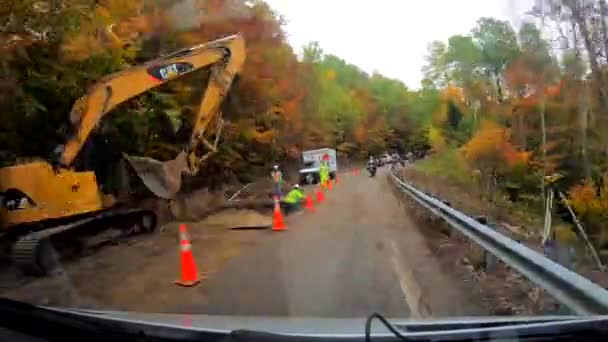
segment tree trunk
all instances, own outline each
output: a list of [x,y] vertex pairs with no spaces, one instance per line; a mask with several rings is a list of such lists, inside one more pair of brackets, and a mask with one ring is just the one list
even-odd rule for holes
[[598,62],[598,53],[593,45],[592,38],[584,18],[580,12],[580,10],[575,3],[565,2],[565,5],[568,6],[572,13],[572,18],[578,27],[582,36],[584,45],[587,53],[594,82],[601,108],[608,108],[608,99],[604,87],[604,82]]
[[524,149],[525,150],[527,150],[526,134],[525,130],[524,113],[520,111],[517,115],[518,125],[518,131],[519,141],[520,147]]
[[502,91],[500,79],[500,74],[501,73],[497,72],[495,74],[495,83],[497,88],[497,92],[498,102],[501,103],[502,103],[503,98],[502,93]]
[[547,168],[546,161],[546,133],[545,110],[545,98],[543,97],[540,102],[540,107],[539,111],[541,124],[541,139],[542,167],[541,190],[542,203],[545,204],[545,186],[546,166]]
[[604,48],[604,56],[608,56],[608,30],[605,18],[607,14],[606,0],[601,0],[599,1],[600,11],[602,36],[603,40]]
[[[578,26],[587,52],[594,84],[595,90],[597,94],[599,104],[598,109],[601,120],[605,125],[608,106],[608,94],[606,94],[606,89],[604,80],[598,62],[599,56],[598,52],[593,44],[592,37],[584,17],[581,10],[578,6],[578,2],[565,2],[565,5],[572,11],[572,19]],[[604,140],[605,149],[604,154],[605,159],[608,159],[608,141]],[[608,42],[606,42],[606,35],[603,38],[604,47],[608,47]],[[602,16],[602,30],[605,30],[605,23]],[[605,11],[605,3],[603,7]]]
[[580,96],[579,119],[579,127],[581,159],[583,164],[583,168],[585,177],[589,179],[591,178],[591,172],[589,162],[587,143],[588,116],[590,108],[588,102],[588,98],[587,89],[585,86],[582,96]]

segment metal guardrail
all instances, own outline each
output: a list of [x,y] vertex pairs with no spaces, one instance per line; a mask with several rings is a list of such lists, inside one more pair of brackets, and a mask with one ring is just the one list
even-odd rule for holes
[[450,207],[439,200],[426,194],[398,178],[395,174],[391,172],[391,177],[397,187],[421,205],[443,219],[451,226],[459,231],[506,264],[519,272],[532,282],[545,290],[561,303],[577,314],[582,315],[608,315],[608,291],[584,277],[566,268],[518,242],[513,240],[468,216]]

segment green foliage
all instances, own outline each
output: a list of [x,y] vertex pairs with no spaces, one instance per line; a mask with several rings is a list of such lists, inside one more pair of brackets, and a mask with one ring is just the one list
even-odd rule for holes
[[[608,235],[604,228],[608,211],[606,191],[608,162],[606,130],[608,122],[606,118],[606,73],[608,48],[604,18],[608,13],[605,1],[585,1],[585,7],[576,1],[548,1],[552,4],[542,14],[537,6],[532,12],[542,15],[559,29],[554,32],[566,49],[557,56],[552,42],[542,38],[547,32],[529,22],[524,22],[516,33],[508,22],[490,18],[480,18],[472,32],[452,36],[445,42],[432,42],[423,71],[425,78],[423,82],[424,96],[421,91],[410,102],[409,111],[426,112],[419,121],[426,130],[435,155],[418,163],[416,167],[428,173],[445,177],[457,183],[465,183],[477,178],[488,198],[498,200],[505,191],[512,200],[529,204],[528,212],[538,212],[547,190],[544,176],[558,173],[564,177],[556,185],[563,193],[569,188],[570,201],[576,212],[597,241],[602,241]],[[455,151],[458,147],[463,158],[458,158]],[[433,91],[440,96],[429,96]]]
[[423,77],[422,84],[424,88],[441,88],[445,87],[450,79],[448,71],[447,51],[447,47],[445,43],[440,41],[433,41],[427,46],[428,54],[426,57],[426,63],[422,69]]
[[472,177],[472,170],[466,162],[465,162],[456,148],[450,148],[438,153],[434,154],[416,163],[415,168],[428,174],[444,178],[445,179],[460,184],[471,184],[473,180]]
[[517,37],[509,22],[497,20],[493,18],[482,18],[478,20],[476,28],[474,28],[472,34],[475,41],[481,49],[482,58],[480,62],[497,76],[504,70],[507,65],[519,52]]

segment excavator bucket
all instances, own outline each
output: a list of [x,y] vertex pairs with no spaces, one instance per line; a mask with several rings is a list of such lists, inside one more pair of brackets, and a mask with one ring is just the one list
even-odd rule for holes
[[163,162],[147,157],[129,156],[125,154],[123,156],[133,168],[138,176],[147,188],[158,197],[166,199],[173,199],[180,189],[182,173],[188,170],[186,153],[181,151],[175,159]]

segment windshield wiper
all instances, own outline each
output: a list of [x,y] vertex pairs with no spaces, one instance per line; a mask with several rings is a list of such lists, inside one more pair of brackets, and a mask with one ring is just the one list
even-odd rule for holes
[[371,331],[371,323],[375,317],[379,319],[388,330],[398,339],[402,341],[476,341],[510,339],[516,338],[521,341],[554,340],[564,341],[575,340],[605,340],[608,336],[608,316],[584,317],[571,317],[548,319],[532,319],[525,321],[515,318],[511,320],[506,319],[495,321],[464,321],[452,323],[443,323],[437,324],[430,321],[426,324],[415,323],[411,324],[392,324],[381,315],[374,313],[368,319],[366,323],[366,341],[370,342],[372,338]]

